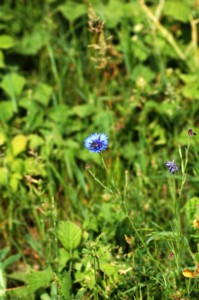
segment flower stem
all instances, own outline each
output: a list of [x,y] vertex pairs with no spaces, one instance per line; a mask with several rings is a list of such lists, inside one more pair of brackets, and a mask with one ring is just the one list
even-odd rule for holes
[[111,193],[113,193],[112,190],[105,186],[95,175],[91,170],[88,170],[91,175],[96,182],[102,187],[106,190],[110,192]]

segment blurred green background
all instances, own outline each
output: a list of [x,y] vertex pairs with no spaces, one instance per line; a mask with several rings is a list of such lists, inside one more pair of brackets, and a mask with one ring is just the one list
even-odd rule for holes
[[[9,247],[9,255],[20,254],[20,261],[9,267],[8,273],[26,270],[26,266],[42,268],[52,262],[53,246],[47,243],[52,225],[51,198],[55,203],[57,220],[70,220],[78,224],[86,232],[90,240],[94,240],[103,231],[106,235],[104,246],[107,242],[114,247],[121,244],[126,249],[124,234],[131,234],[132,230],[121,210],[118,200],[98,186],[85,169],[87,163],[99,179],[104,180],[104,175],[99,155],[89,153],[84,147],[84,139],[93,132],[105,132],[109,137],[109,149],[102,154],[119,190],[124,188],[125,182],[125,170],[128,170],[128,209],[137,227],[153,228],[153,224],[169,230],[174,209],[171,204],[170,187],[170,175],[165,168],[165,161],[174,159],[180,165],[179,146],[184,156],[184,150],[188,142],[187,130],[191,127],[196,133],[199,122],[199,57],[198,44],[199,0],[108,0],[72,1],[42,0],[7,0],[0,3],[0,210],[0,248]],[[185,208],[188,200],[199,195],[198,174],[199,170],[198,151],[198,135],[192,140],[189,154],[188,177],[183,195],[183,204]],[[190,212],[189,204],[183,230],[189,234],[193,252],[197,249],[192,224],[196,211]],[[92,293],[87,295],[76,299],[94,299]],[[14,287],[15,283],[8,281],[8,287]],[[134,299],[124,298],[118,294],[115,299]],[[76,289],[70,286],[75,294]]]

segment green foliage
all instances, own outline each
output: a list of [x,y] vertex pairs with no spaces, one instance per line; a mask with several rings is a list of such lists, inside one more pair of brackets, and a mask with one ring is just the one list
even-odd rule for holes
[[61,221],[58,226],[58,237],[61,243],[67,251],[73,250],[78,247],[81,237],[81,229],[75,224],[69,221],[65,222],[66,221]]
[[[146,1],[109,0],[103,1],[53,0],[7,1],[1,2],[0,17],[0,225],[1,250],[0,255],[0,298],[32,300],[113,299],[197,299],[197,278],[187,279],[182,276],[183,269],[198,262],[198,181],[199,165],[198,144],[199,54],[197,41],[199,6],[197,2],[188,0]],[[93,132],[105,132],[109,138],[109,147],[102,155],[108,169],[105,173],[101,157],[84,149],[84,139]],[[174,178],[165,168],[165,162],[174,158],[180,169]],[[197,136],[187,136],[187,129],[192,127]]]

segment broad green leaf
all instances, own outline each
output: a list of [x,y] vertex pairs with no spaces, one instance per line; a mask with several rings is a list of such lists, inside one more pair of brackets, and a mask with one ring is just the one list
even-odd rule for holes
[[70,299],[70,291],[72,286],[72,282],[70,274],[68,272],[64,272],[63,277],[61,281],[61,294],[64,299]]
[[66,267],[66,263],[69,261],[70,257],[69,251],[68,253],[64,248],[60,248],[62,249],[59,249],[59,270],[60,272]]
[[27,274],[24,272],[16,272],[12,273],[9,275],[6,276],[9,278],[23,282],[26,282],[27,278]]
[[27,36],[23,37],[19,44],[17,46],[17,52],[18,52],[25,55],[33,55],[37,54],[40,49],[45,46],[48,41],[50,37],[47,31],[38,30],[38,31],[33,32],[28,34]]
[[14,114],[14,110],[13,103],[10,101],[1,101],[0,104],[0,119],[4,121],[2,122],[6,122],[8,121],[12,118]]
[[182,92],[183,95],[188,98],[195,99],[199,99],[199,85],[198,81],[194,81],[196,82],[189,82],[183,87]]
[[47,106],[49,102],[52,91],[52,87],[46,84],[42,83],[38,83],[38,84],[35,91],[33,95],[33,99],[37,100],[39,102],[45,106]]
[[72,108],[71,109],[69,114],[72,115],[76,115],[80,117],[81,118],[85,118],[86,116],[93,115],[93,114],[96,110],[96,109],[93,105],[87,104],[83,104],[85,105],[77,105]]
[[13,47],[15,43],[13,38],[11,36],[7,35],[0,35],[0,49],[8,49]]
[[114,275],[117,271],[117,270],[116,266],[113,265],[109,263],[100,263],[100,269],[108,276]]
[[27,299],[29,300],[33,300],[35,299],[34,294],[32,294],[29,290],[27,286],[23,286],[21,287],[13,288],[6,291],[6,295],[10,298],[8,299],[23,300]]
[[48,268],[42,271],[39,271],[33,272],[28,275],[27,276],[27,284],[29,291],[33,292],[40,288],[47,288],[53,280],[54,276],[52,269],[49,266]]
[[12,148],[12,152],[15,157],[16,156],[25,150],[26,148],[28,138],[24,135],[20,134],[16,136],[12,139],[11,144]]
[[73,22],[78,18],[83,15],[87,13],[87,10],[85,5],[83,4],[73,3],[72,1],[68,1],[58,7],[58,9],[67,20],[72,23]]
[[20,95],[23,89],[26,82],[25,78],[22,76],[16,73],[11,73],[4,76],[2,81],[1,83],[1,87],[7,95],[11,97],[12,98]]
[[145,81],[149,82],[154,79],[155,75],[155,73],[147,66],[140,64],[136,66],[133,70],[131,75],[131,79],[135,81],[139,77],[143,77]]
[[80,245],[81,236],[82,232],[79,226],[76,225],[76,224],[69,221],[61,221],[58,226],[58,237],[61,243],[66,250],[73,250],[78,247],[79,243]]
[[182,0],[167,0],[166,2],[165,0],[164,10],[164,14],[167,16],[171,17],[175,20],[183,22],[188,22],[191,14],[191,8]]

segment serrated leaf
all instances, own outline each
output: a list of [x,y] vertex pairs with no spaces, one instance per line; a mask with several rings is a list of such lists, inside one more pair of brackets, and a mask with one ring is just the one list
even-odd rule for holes
[[61,294],[63,298],[64,296],[64,299],[70,299],[70,291],[72,286],[72,282],[70,274],[66,272],[64,272],[63,277],[61,281]]
[[52,270],[49,266],[48,268],[42,271],[37,271],[32,273],[27,276],[27,284],[29,291],[33,292],[40,288],[47,288],[50,284],[54,277],[54,275]]
[[0,49],[8,49],[13,47],[15,43],[13,38],[11,36],[7,35],[0,35]]
[[33,293],[32,295],[29,290],[27,286],[23,286],[21,287],[13,288],[9,290],[6,291],[6,295],[9,296],[9,299],[21,300],[26,299],[33,300],[35,298]]
[[27,279],[27,274],[24,272],[15,272],[9,275],[7,275],[7,277],[12,279],[20,281],[25,283]]
[[58,226],[58,237],[61,243],[66,250],[73,250],[78,247],[79,243],[80,243],[82,231],[81,231],[80,227],[73,223],[69,221],[61,221]]

